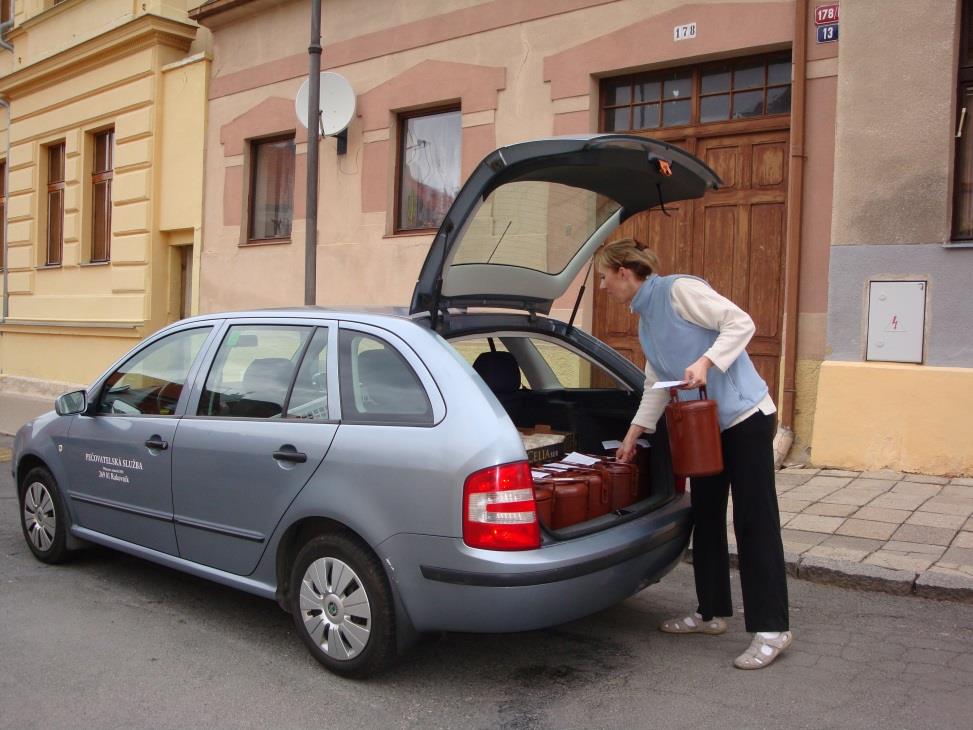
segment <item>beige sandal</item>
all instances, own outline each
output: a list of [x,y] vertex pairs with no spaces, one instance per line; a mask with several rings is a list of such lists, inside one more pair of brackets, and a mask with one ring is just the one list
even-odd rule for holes
[[727,629],[727,624],[723,618],[715,617],[708,621],[703,621],[701,617],[694,614],[685,617],[666,620],[659,625],[659,629],[665,633],[680,634],[700,633],[712,635],[718,635],[724,633]]
[[741,669],[761,669],[772,663],[779,655],[785,649],[792,643],[793,636],[791,631],[780,632],[779,638],[771,639],[763,638],[757,633],[754,637],[748,649],[735,659],[734,666]]

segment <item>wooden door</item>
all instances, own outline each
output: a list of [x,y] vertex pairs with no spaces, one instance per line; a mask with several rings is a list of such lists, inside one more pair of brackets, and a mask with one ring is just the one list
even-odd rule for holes
[[[706,162],[725,182],[720,190],[708,192],[702,199],[666,206],[669,216],[657,209],[632,217],[618,230],[613,238],[633,237],[649,245],[660,257],[660,274],[687,273],[705,278],[715,289],[752,315],[757,331],[747,349],[775,400],[779,403],[779,371],[781,354],[786,213],[788,130],[778,130],[705,137],[680,144]],[[597,288],[594,297],[594,333],[642,368],[644,360],[637,336],[637,318],[626,307],[612,302]]]

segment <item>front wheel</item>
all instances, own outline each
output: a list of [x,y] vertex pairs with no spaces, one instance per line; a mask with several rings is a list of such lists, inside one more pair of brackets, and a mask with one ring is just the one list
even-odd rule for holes
[[67,519],[58,485],[52,474],[46,468],[36,467],[27,473],[18,490],[20,508],[21,524],[25,540],[32,553],[43,562],[53,564],[62,562],[67,559],[69,553],[66,544]]
[[290,599],[291,612],[297,631],[315,658],[331,671],[342,676],[360,678],[375,674],[390,664],[396,655],[394,609],[388,580],[376,556],[356,540],[340,533],[313,538],[300,551],[292,569]]

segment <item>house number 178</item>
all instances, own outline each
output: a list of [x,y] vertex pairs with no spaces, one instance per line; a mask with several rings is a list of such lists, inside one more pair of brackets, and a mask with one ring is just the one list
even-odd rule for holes
[[674,27],[674,41],[678,41],[695,38],[696,36],[696,23],[691,23],[682,25]]

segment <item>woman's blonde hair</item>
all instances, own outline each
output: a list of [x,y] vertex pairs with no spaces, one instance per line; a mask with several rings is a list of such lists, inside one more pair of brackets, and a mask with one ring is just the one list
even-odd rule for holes
[[595,265],[601,268],[609,268],[616,271],[621,268],[626,268],[632,271],[638,277],[643,279],[654,273],[658,272],[659,264],[657,255],[651,250],[644,247],[633,238],[624,238],[605,244],[595,254]]

